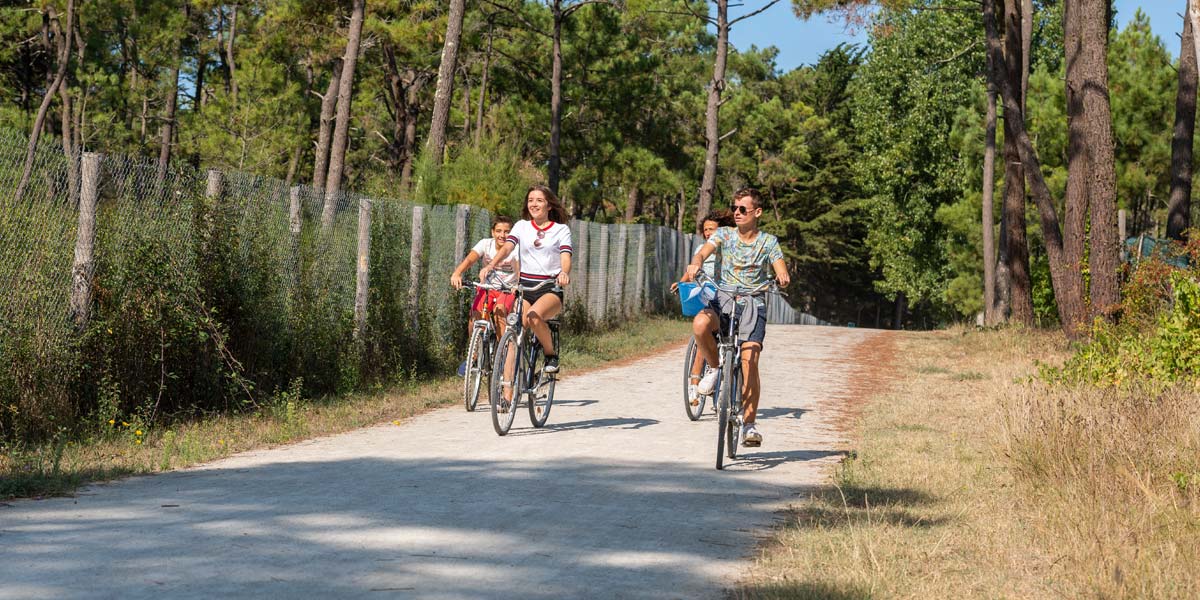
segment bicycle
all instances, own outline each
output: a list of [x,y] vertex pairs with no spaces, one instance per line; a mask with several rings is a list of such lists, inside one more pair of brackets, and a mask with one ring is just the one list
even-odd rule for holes
[[[555,280],[549,280],[534,286],[505,286],[505,291],[513,290],[517,295],[513,310],[507,317],[508,326],[495,352],[490,391],[491,413],[495,432],[501,436],[506,435],[511,427],[522,398],[528,396],[527,403],[531,422],[535,428],[544,427],[552,406],[557,374],[542,371],[544,359],[542,346],[533,333],[523,325],[524,308],[523,297],[525,293],[538,291],[549,285],[555,285]],[[557,318],[548,320],[554,346],[561,353],[559,334],[559,322]],[[506,380],[506,364],[512,355],[512,380]],[[511,399],[505,399],[504,391],[507,387],[511,392]]]
[[[464,386],[463,395],[465,408],[469,412],[473,412],[477,406],[478,397],[483,378],[486,377],[490,388],[492,369],[492,359],[496,346],[496,333],[498,329],[492,309],[492,303],[485,300],[482,305],[481,318],[474,321],[466,358],[466,371],[464,375]],[[471,282],[463,282],[463,288],[476,288],[484,290],[501,290],[501,285],[496,283],[490,284]]]
[[740,314],[747,301],[766,292],[783,294],[771,280],[753,288],[717,284],[703,270],[696,275],[697,283],[711,283],[719,293],[725,293],[731,296],[733,309],[727,320],[728,326],[724,331],[718,323],[717,339],[720,373],[716,384],[718,425],[716,468],[721,471],[724,466],[724,458],[735,459],[743,425],[742,386],[740,323]]

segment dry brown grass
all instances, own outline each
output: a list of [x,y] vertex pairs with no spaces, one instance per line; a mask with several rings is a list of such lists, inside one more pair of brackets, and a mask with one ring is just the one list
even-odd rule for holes
[[1014,331],[981,332],[958,330],[904,334],[899,340],[898,380],[867,403],[854,435],[857,447],[835,475],[836,485],[793,507],[745,580],[732,594],[738,598],[939,598],[962,597],[1051,598],[1055,597],[1176,598],[1200,596],[1200,496],[1200,398],[1194,390],[1174,389],[1158,392],[1054,388],[1031,380],[1038,362],[1060,363],[1069,351],[1058,334]]
[[[343,432],[377,423],[399,422],[435,407],[461,402],[461,378],[445,377],[430,380],[401,383],[388,390],[312,401],[283,393],[252,414],[219,415],[206,419],[154,428],[137,423],[115,422],[105,434],[20,449],[0,448],[0,499],[69,494],[81,484],[129,475],[159,472],[206,462],[243,451],[267,447]],[[685,341],[690,332],[687,322],[669,318],[648,318],[629,323],[625,326],[587,334],[564,334],[563,366],[566,376],[605,366],[613,362],[652,354]]]

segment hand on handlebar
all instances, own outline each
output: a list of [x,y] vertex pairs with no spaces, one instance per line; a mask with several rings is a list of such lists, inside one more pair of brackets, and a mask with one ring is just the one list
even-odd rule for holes
[[564,272],[560,272],[558,276],[557,275],[557,286],[564,287],[570,284],[570,277],[568,273]]
[[682,278],[681,277],[681,282],[691,282],[695,280],[697,274],[701,269],[700,265],[691,264],[689,263]]
[[461,274],[456,272],[450,276],[450,283],[453,288],[457,290],[461,290],[463,286],[462,278]]

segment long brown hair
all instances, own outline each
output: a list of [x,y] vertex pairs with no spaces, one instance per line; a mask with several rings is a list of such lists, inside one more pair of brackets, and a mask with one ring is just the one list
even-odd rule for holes
[[522,218],[528,220],[533,220],[528,208],[528,196],[533,191],[540,191],[546,199],[549,206],[548,213],[549,220],[558,223],[567,223],[570,218],[568,213],[563,206],[557,195],[546,186],[538,184],[532,186],[527,190],[525,200],[522,207]]

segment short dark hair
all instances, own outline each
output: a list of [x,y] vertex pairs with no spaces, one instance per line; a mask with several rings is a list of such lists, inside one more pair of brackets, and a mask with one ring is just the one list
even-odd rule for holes
[[495,215],[492,220],[490,229],[494,229],[497,225],[502,223],[510,225],[510,227],[513,225],[514,221],[511,217],[504,215]]
[[733,197],[735,201],[740,198],[749,196],[751,198],[755,208],[762,208],[764,204],[762,194],[756,188],[750,187],[743,187],[735,192]]
[[734,220],[732,211],[724,209],[720,209],[712,211],[702,219],[702,224],[705,222],[712,221],[717,223],[719,227],[732,227],[736,226],[736,222]]

